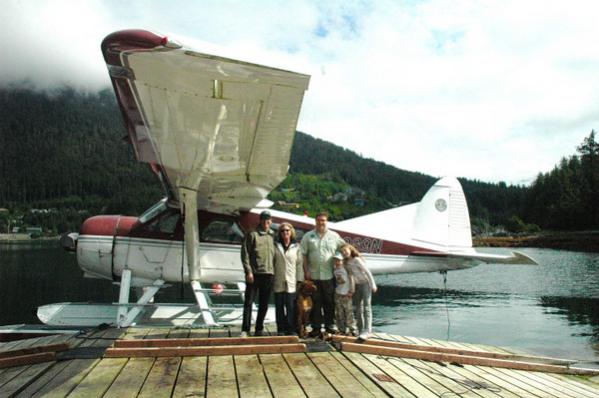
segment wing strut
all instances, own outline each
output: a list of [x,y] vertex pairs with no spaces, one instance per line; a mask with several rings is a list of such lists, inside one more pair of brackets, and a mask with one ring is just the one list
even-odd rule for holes
[[181,210],[184,216],[184,238],[190,282],[195,297],[202,314],[205,324],[209,326],[215,326],[216,322],[210,309],[210,305],[206,295],[202,288],[200,281],[202,275],[199,257],[199,231],[197,205],[197,191],[187,188],[179,187],[179,195],[181,199]]

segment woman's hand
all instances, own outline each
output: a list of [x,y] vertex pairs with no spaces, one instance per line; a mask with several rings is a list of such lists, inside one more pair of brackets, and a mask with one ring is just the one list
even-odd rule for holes
[[377,287],[373,287],[372,290],[373,293],[376,293],[378,289]]

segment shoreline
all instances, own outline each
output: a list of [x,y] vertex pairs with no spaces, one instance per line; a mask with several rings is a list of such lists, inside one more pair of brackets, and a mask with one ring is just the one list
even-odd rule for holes
[[531,235],[524,235],[500,237],[480,237],[482,236],[473,237],[473,246],[478,247],[493,247],[516,248],[520,247],[541,248],[595,253],[599,252],[599,231],[574,231],[572,232],[547,232]]
[[59,241],[61,236],[46,236],[35,238],[31,238],[26,234],[0,234],[0,244],[10,244],[29,243],[40,242]]

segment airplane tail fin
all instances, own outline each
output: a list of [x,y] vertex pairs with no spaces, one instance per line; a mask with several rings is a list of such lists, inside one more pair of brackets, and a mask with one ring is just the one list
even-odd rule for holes
[[412,240],[428,244],[446,247],[447,249],[472,247],[472,242],[469,213],[465,197],[461,185],[455,177],[444,177],[436,182],[424,196],[418,206],[414,220]]
[[445,251],[453,249],[463,249],[472,247],[469,213],[464,194],[460,184],[456,178],[446,177],[437,181],[424,196],[420,202],[402,206],[387,210],[335,223],[333,229],[344,231],[354,231],[361,234],[391,241],[399,241],[407,244],[411,242],[420,247],[427,247],[434,250]]

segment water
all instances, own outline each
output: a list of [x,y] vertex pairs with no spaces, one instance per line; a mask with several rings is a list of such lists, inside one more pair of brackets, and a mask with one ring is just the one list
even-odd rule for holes
[[[396,334],[511,347],[543,355],[574,358],[592,361],[599,361],[599,254],[591,254],[541,249],[524,249],[523,251],[537,260],[541,266],[483,265],[467,270],[448,272],[445,288],[442,275],[435,273],[382,276],[378,278],[379,292],[373,296],[374,330]],[[77,266],[73,255],[60,249],[55,241],[35,244],[0,245],[0,325],[19,323],[38,323],[35,313],[37,307],[44,304],[67,301],[114,302],[118,296],[118,288],[109,281],[85,279]],[[192,301],[192,295],[187,286],[176,285],[157,293],[156,302]]]

